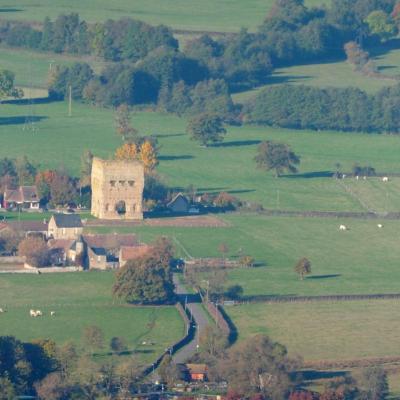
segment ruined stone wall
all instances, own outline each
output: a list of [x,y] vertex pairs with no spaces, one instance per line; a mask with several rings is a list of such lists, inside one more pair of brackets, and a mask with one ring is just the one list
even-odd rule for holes
[[[138,161],[103,160],[94,157],[92,167],[91,181],[92,191],[92,215],[102,219],[143,219],[142,203],[144,184],[144,169],[142,164]],[[117,211],[117,205],[124,205],[125,213],[119,206]]]

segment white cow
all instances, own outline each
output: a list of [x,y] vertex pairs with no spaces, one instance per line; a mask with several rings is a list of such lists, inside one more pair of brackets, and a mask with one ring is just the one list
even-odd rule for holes
[[0,308],[0,313],[4,313],[4,309],[2,308]]
[[382,179],[383,182],[388,182],[389,180],[390,179],[386,176],[382,177]]
[[381,224],[377,224],[377,226],[379,229],[383,228],[383,225]]
[[41,310],[36,310],[36,316],[42,316],[43,315]]
[[51,311],[50,314],[51,316],[55,316],[55,311]]
[[340,225],[339,228],[340,231],[346,231],[348,229],[346,225]]
[[359,180],[359,176],[357,174],[356,179],[357,180]]
[[32,309],[30,311],[30,316],[32,317],[36,317],[37,315],[36,311]]

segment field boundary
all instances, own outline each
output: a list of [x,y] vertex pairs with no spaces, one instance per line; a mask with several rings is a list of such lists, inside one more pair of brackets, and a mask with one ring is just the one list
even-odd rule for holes
[[387,357],[379,357],[365,358],[345,360],[332,361],[328,360],[312,361],[305,361],[303,366],[306,368],[321,370],[326,369],[344,369],[360,367],[369,367],[378,365],[393,364],[400,364],[400,356],[389,356]]
[[281,296],[259,295],[245,297],[241,300],[235,302],[235,305],[240,305],[258,303],[264,303],[268,304],[279,303],[295,303],[318,302],[330,301],[334,302],[347,301],[378,300],[400,300],[400,293],[390,293],[386,294],[367,294],[345,295],[331,295],[309,296]]
[[300,217],[305,218],[343,218],[364,219],[366,220],[373,219],[400,220],[400,212],[390,212],[386,213],[370,212],[348,212],[344,211],[340,212],[332,211],[306,211],[286,210],[282,210],[266,209],[255,213],[270,216]]

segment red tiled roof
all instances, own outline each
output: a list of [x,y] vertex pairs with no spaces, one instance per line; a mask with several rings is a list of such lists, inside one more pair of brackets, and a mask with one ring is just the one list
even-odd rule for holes
[[135,246],[121,246],[120,253],[120,261],[125,261],[132,260],[147,254],[148,253],[152,250],[152,246],[147,245],[143,244],[139,244]]
[[109,250],[121,248],[119,247],[124,246],[134,246],[138,245],[138,241],[136,235],[130,234],[87,234],[82,237],[89,247],[93,247],[98,248],[102,247]]
[[76,240],[66,239],[52,239],[48,241],[48,245],[51,251],[52,250],[61,249],[65,251],[66,252],[70,249],[75,241]]
[[207,371],[207,365],[205,364],[186,364],[186,366],[188,369],[190,374],[205,374]]
[[43,219],[43,221],[11,221],[10,220],[9,225],[12,229],[24,231],[39,232],[47,232],[48,230],[48,222]]

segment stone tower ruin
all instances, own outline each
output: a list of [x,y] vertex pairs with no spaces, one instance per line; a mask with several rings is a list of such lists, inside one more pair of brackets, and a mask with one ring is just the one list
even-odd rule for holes
[[92,192],[92,199],[91,212],[93,216],[102,219],[143,219],[142,200],[144,185],[144,167],[139,161],[109,160],[105,160],[95,157],[92,164],[91,182]]

